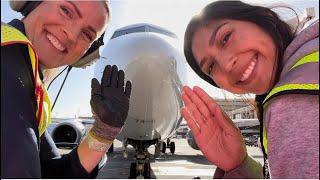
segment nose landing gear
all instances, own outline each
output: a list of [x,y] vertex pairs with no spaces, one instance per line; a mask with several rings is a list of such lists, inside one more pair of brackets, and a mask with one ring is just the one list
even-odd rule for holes
[[135,163],[131,163],[130,168],[130,174],[129,178],[132,179],[150,179],[151,177],[151,167],[150,163],[143,163],[145,164],[137,162]]
[[131,144],[135,149],[136,150],[135,159],[136,162],[131,163],[130,168],[130,174],[129,178],[132,179],[150,179],[151,177],[151,173],[150,156],[149,151],[148,153],[147,148],[151,145],[156,144],[158,143],[158,139],[154,140],[146,141],[135,140],[131,139],[127,139],[126,145],[127,144]]
[[123,145],[125,150],[124,153],[125,157],[127,157],[127,148],[126,148],[128,144],[132,145],[135,149],[136,153],[135,156],[135,160],[136,162],[131,163],[130,168],[130,174],[129,178],[131,179],[135,179],[136,178],[141,179],[145,178],[146,179],[150,179],[151,177],[150,155],[147,149],[150,145],[155,145],[155,158],[160,156],[160,149],[164,154],[166,150],[166,148],[169,148],[171,153],[175,153],[175,144],[174,142],[170,142],[170,139],[167,139],[167,144],[166,142],[162,142],[158,139],[151,140],[145,141],[129,139],[127,139],[124,143]]

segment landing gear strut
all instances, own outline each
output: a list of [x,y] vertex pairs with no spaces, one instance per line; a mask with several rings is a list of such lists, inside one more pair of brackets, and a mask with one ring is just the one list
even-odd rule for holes
[[162,151],[161,146],[161,142],[159,142],[155,144],[155,147],[154,158],[156,158],[160,157],[161,153],[161,149]]

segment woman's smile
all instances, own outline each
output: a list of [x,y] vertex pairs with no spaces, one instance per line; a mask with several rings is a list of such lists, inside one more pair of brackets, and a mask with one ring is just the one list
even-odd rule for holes
[[256,71],[258,62],[258,54],[255,54],[254,56],[245,70],[242,75],[238,83],[238,84],[242,85],[249,84],[255,76],[256,75]]
[[47,31],[46,34],[47,39],[48,39],[52,46],[61,52],[66,53],[67,53],[67,48],[63,45],[64,44],[60,42],[59,39],[54,36],[54,35]]

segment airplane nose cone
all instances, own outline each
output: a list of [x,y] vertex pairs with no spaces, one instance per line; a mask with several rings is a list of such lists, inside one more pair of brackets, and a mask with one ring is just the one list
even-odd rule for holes
[[[127,120],[121,134],[127,137],[139,140],[166,138],[173,131],[176,126],[176,120],[180,118],[180,107],[182,103],[179,97],[180,95],[179,89],[181,85],[177,73],[176,61],[177,53],[176,49],[165,39],[152,33],[135,33],[119,37],[110,41],[102,54],[103,59],[99,62],[95,74],[102,74],[104,67],[108,64],[112,65],[114,64],[125,71],[125,79],[132,81],[132,89],[130,101],[130,106]],[[101,77],[96,78],[101,80]]]
[[151,59],[149,58],[158,59],[163,59],[161,61],[170,60],[170,57],[176,56],[176,48],[171,45],[171,40],[163,38],[158,35],[151,33],[137,33],[133,34],[130,34],[113,39],[109,42],[104,50],[101,55],[107,64],[116,64],[119,68],[124,69],[128,66],[130,62],[135,61],[138,59]]

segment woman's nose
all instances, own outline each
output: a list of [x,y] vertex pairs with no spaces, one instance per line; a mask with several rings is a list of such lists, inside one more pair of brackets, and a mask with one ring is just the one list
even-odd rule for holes
[[220,65],[222,69],[226,72],[231,72],[235,65],[237,64],[238,58],[237,56],[229,55],[227,55],[227,56],[219,58],[217,59],[220,59]]
[[74,26],[73,28],[63,29],[63,32],[67,42],[71,44],[77,42],[77,38],[79,33],[79,29],[78,31]]

